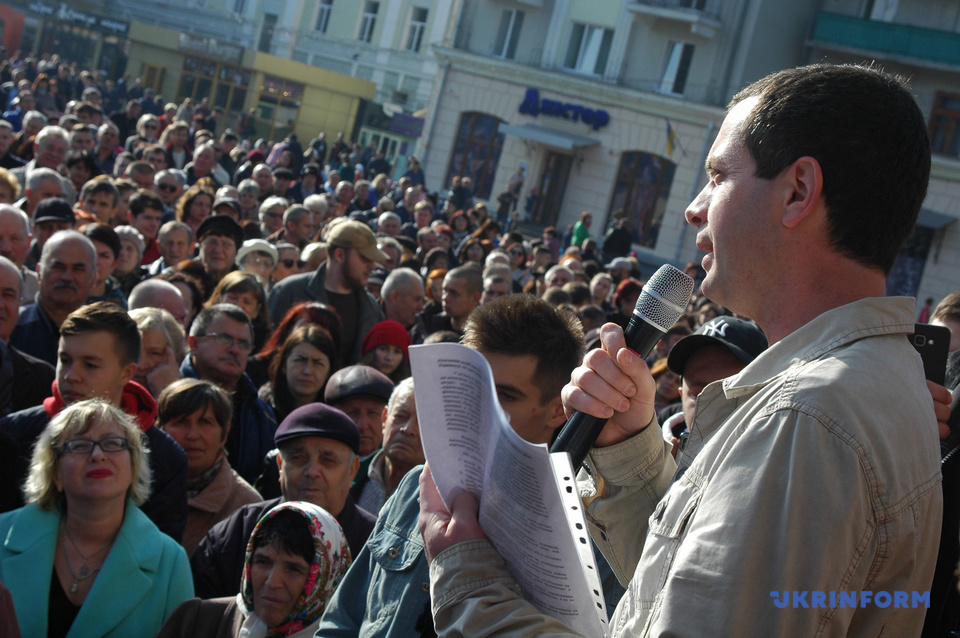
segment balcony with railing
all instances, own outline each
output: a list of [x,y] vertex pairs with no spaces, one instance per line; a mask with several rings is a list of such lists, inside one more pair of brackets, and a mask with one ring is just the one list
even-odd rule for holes
[[721,25],[720,16],[720,0],[636,0],[632,3],[627,5],[628,9],[637,15],[644,15],[666,20],[690,24],[691,31],[705,37],[713,37]]
[[818,15],[812,38],[812,44],[819,47],[868,52],[909,62],[960,67],[960,34],[915,26],[864,19],[852,16],[826,12],[822,12]]

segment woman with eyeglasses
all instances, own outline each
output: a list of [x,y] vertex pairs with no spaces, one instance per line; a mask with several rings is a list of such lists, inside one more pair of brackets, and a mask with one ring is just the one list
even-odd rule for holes
[[0,579],[10,590],[22,636],[76,637],[153,635],[181,602],[194,596],[191,572],[184,549],[162,532],[137,507],[149,497],[151,479],[146,448],[139,428],[130,416],[101,399],[76,402],[51,420],[35,446],[25,490],[27,506],[0,516]]
[[257,354],[249,357],[246,372],[258,388],[270,380],[269,370],[271,365],[292,332],[298,328],[305,326],[315,326],[323,330],[334,343],[335,351],[339,352],[342,328],[340,318],[333,308],[319,302],[301,302],[292,306]]

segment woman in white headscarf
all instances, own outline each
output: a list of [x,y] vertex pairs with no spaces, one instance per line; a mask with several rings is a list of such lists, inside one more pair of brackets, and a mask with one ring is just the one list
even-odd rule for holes
[[283,502],[267,512],[258,523],[248,543],[240,592],[236,597],[207,600],[193,599],[185,602],[175,610],[158,634],[158,638],[188,635],[197,638],[263,638],[268,637],[308,638],[313,636],[327,603],[352,560],[342,529],[333,517],[320,507],[306,502]]

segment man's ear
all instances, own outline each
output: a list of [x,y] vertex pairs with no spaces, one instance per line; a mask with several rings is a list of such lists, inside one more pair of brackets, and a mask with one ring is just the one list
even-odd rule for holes
[[351,483],[356,475],[358,471],[360,466],[360,462],[359,455],[353,455],[351,463],[350,474],[349,472]]
[[281,454],[278,453],[276,456],[276,462],[278,469],[282,471],[282,468],[283,462]]
[[556,429],[562,426],[566,421],[566,416],[563,409],[562,400],[560,396],[558,396],[550,402],[547,407],[547,414],[549,415],[547,425],[551,429]]
[[137,362],[132,362],[127,364],[122,368],[121,373],[121,377],[124,386],[130,381],[131,381],[136,373],[137,367]]
[[782,216],[782,224],[790,229],[796,227],[817,210],[822,202],[823,176],[821,167],[818,161],[813,157],[805,156],[798,159],[785,169],[778,179],[784,179],[784,206]]
[[196,352],[197,344],[197,339],[194,335],[187,336],[187,342],[190,349],[191,354],[194,354]]

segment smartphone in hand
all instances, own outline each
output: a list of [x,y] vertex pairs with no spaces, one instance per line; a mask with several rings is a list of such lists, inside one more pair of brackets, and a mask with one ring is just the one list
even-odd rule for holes
[[912,344],[920,355],[923,362],[925,377],[929,380],[944,386],[951,333],[947,327],[935,325],[917,323],[915,327],[915,332],[909,337]]

